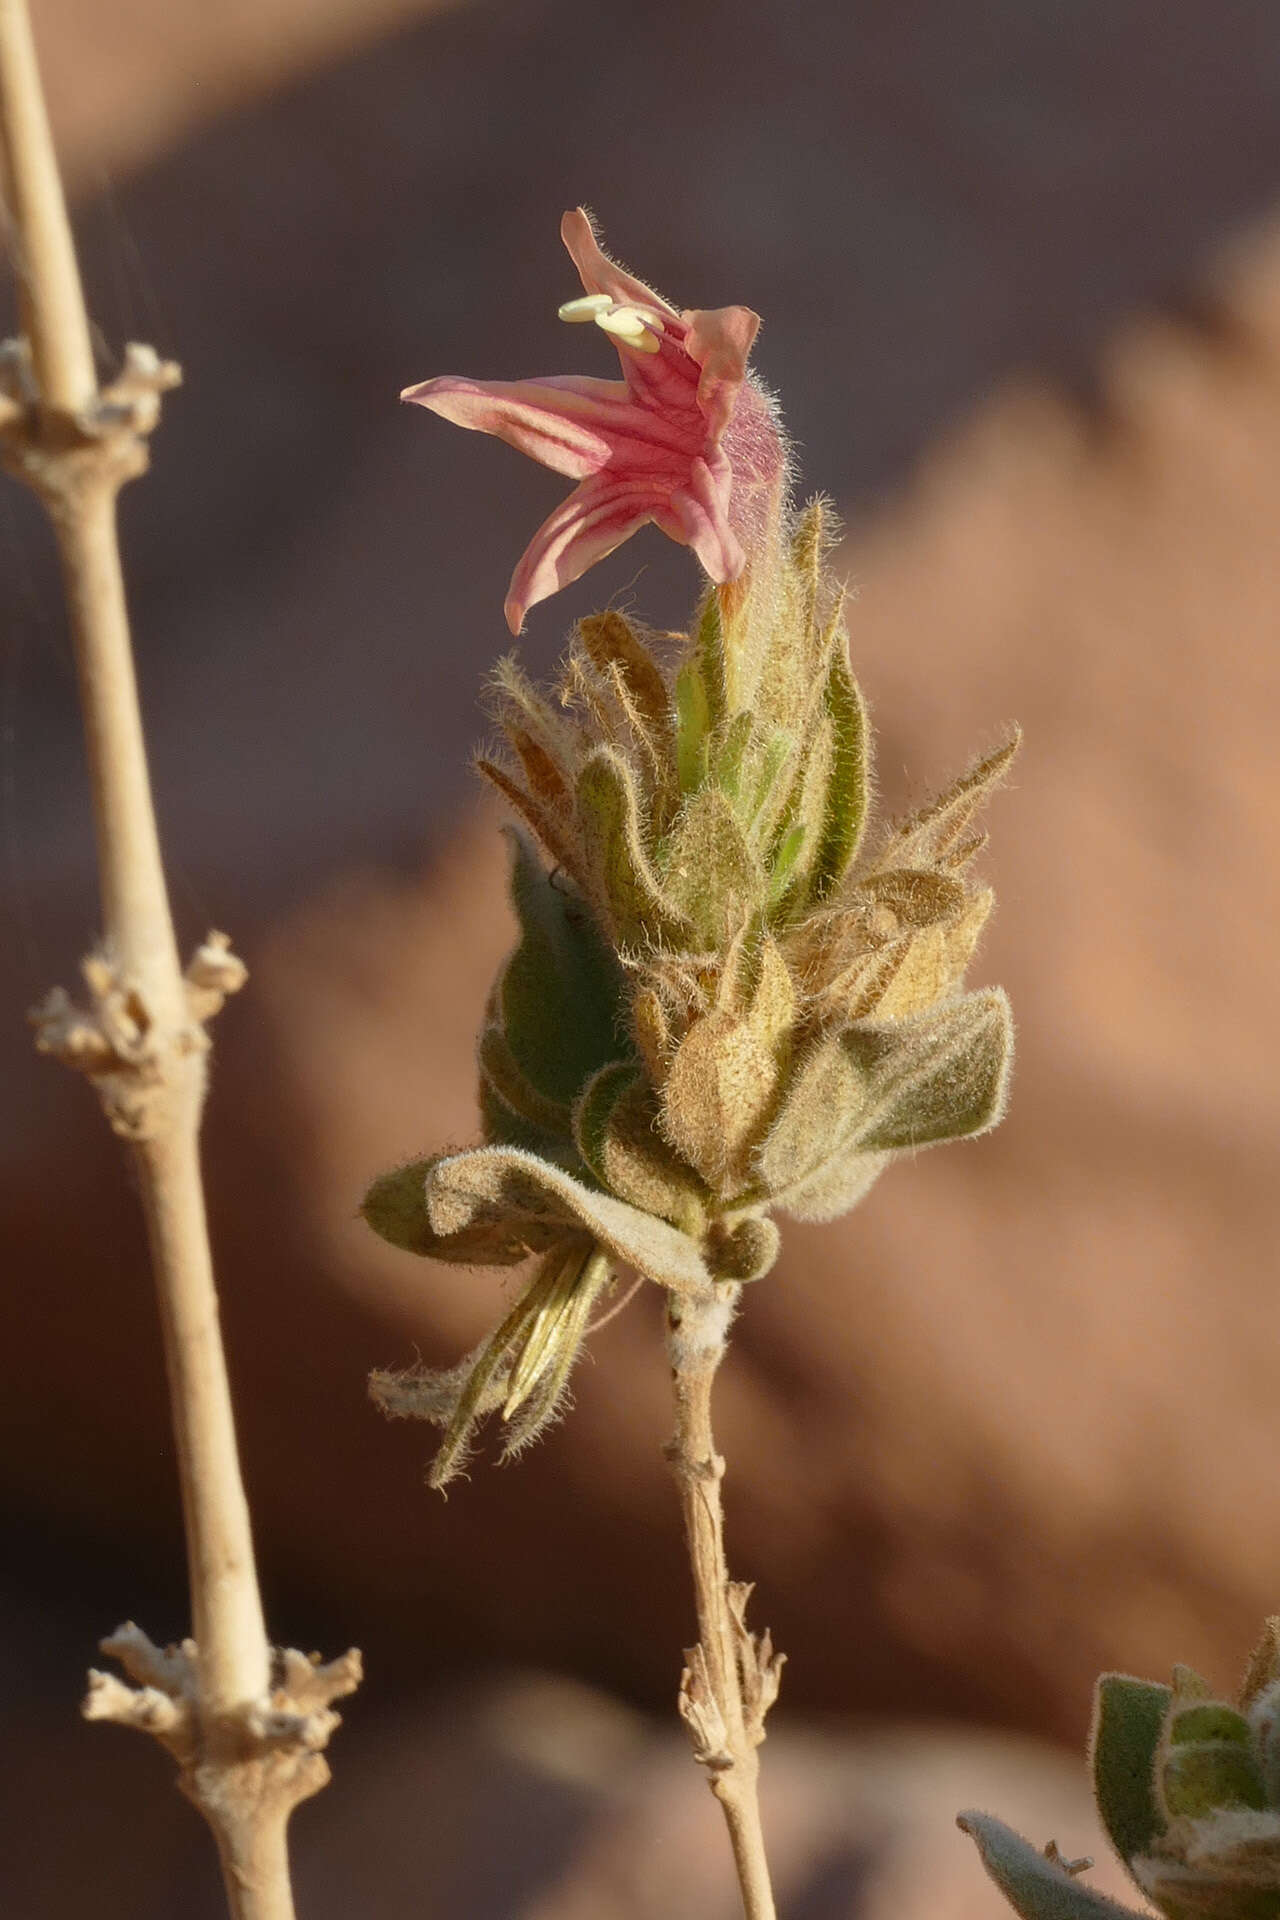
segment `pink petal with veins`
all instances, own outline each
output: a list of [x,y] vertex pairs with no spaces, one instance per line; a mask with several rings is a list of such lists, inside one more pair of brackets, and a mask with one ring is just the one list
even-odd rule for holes
[[680,529],[673,536],[694,551],[709,577],[719,585],[738,577],[747,558],[728,520],[729,471],[727,462],[721,461],[723,472],[719,478],[713,475],[706,462],[697,459],[691,466],[688,486],[671,496]]
[[564,395],[552,394],[536,382],[487,383],[456,376],[443,376],[405,390],[400,398],[419,404],[457,425],[493,435],[542,464],[578,480],[605,467],[610,457],[610,441],[570,411]]
[[511,633],[519,635],[529,608],[576,580],[597,561],[605,557],[666,506],[651,485],[622,484],[602,474],[583,481],[551,514],[534,535],[512,574],[504,609]]
[[563,214],[560,230],[562,241],[574,262],[585,290],[589,294],[603,293],[622,304],[651,307],[664,316],[678,321],[677,311],[659,295],[615,263],[600,249],[592,220],[584,208],[580,207]]
[[681,313],[603,254],[585,210],[566,213],[560,231],[587,291],[638,309],[651,317],[652,351],[640,351],[614,335],[624,378],[616,381],[566,375],[516,382],[485,382],[449,375],[407,389],[402,397],[467,428],[487,432],[580,484],[539,529],[516,568],[506,601],[507,620],[517,632],[528,608],[573,580],[648,521],[695,552],[709,576],[720,584],[739,577],[748,553],[767,534],[785,478],[785,451],[772,403],[747,375],[747,358],[760,323],[744,306]]
[[743,306],[704,311],[690,311],[683,316],[689,325],[684,348],[700,368],[696,400],[707,420],[712,436],[718,441],[729,424],[746,372],[748,356],[760,325],[759,316]]

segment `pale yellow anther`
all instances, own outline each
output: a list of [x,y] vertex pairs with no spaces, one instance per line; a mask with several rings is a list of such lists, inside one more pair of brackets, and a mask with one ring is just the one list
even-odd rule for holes
[[659,352],[660,342],[656,334],[650,329],[645,316],[633,308],[621,306],[609,311],[602,311],[595,315],[596,324],[613,337],[641,352],[654,353]]
[[613,306],[612,298],[606,294],[587,294],[562,304],[558,310],[558,317],[563,321],[575,324],[590,322]]
[[645,330],[645,323],[641,314],[633,308],[625,306],[617,306],[599,312],[594,316],[598,325],[609,334],[628,339],[633,338]]

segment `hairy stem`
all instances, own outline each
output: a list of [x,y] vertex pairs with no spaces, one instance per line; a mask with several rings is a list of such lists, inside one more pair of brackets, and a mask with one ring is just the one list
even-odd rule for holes
[[[24,0],[0,0],[0,133],[20,277],[26,350],[5,363],[19,371],[4,404],[4,463],[40,495],[57,535],[69,606],[91,779],[105,939],[84,968],[95,1006],[81,1015],[57,992],[35,1016],[39,1043],[93,1074],[114,1129],[129,1141],[144,1208],[157,1290],[181,1483],[195,1640],[164,1655],[131,1627],[116,1637],[142,1693],[93,1675],[86,1712],[146,1727],[164,1740],[180,1763],[183,1787],[214,1828],[233,1920],[293,1920],[284,1828],[293,1805],[328,1777],[319,1752],[335,1719],[328,1702],[357,1683],[358,1655],[323,1670],[293,1656],[294,1693],[271,1691],[272,1670],[238,1454],[207,1228],[198,1147],[208,1042],[202,1024],[244,974],[215,935],[183,976],[164,878],[141,724],[116,523],[118,488],[146,467],[145,435],[156,422],[159,391],[178,378],[146,349],[130,348],[124,376],[104,394],[98,391],[87,318]],[[158,1688],[171,1697],[161,1716],[154,1707]]]
[[678,1486],[695,1593],[699,1644],[687,1651],[679,1707],[692,1736],[695,1754],[725,1815],[747,1920],[776,1920],[758,1801],[759,1745],[764,1736],[764,1717],[775,1694],[781,1661],[773,1653],[767,1634],[758,1639],[745,1628],[744,1614],[749,1588],[729,1582],[724,1550],[721,1488],[726,1464],[715,1448],[711,1422],[711,1396],[739,1289],[722,1284],[701,1298],[672,1299],[668,1311],[668,1349],[672,1370],[676,1430],[666,1449]]

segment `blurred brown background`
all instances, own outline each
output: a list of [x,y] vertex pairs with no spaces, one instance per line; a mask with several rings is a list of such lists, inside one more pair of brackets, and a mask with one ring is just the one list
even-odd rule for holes
[[[782,397],[809,488],[830,491],[848,516],[854,662],[874,707],[885,806],[905,806],[1020,718],[1026,752],[991,821],[1000,913],[977,972],[1012,991],[1022,1039],[1012,1116],[996,1137],[901,1166],[838,1228],[791,1230],[781,1267],[751,1298],[721,1395],[734,1561],[792,1659],[767,1758],[787,1920],[996,1911],[950,1815],[980,1801],[1079,1852],[1091,1843],[1076,1759],[1025,1737],[1081,1743],[1094,1672],[1190,1660],[1227,1685],[1280,1589],[1280,1346],[1273,1303],[1280,1012],[1275,973],[1280,447],[1280,17],[1273,5],[1134,0],[599,5],[269,0],[35,0],[105,365],[135,336],[181,358],[188,376],[123,515],[155,775],[183,936],[231,927],[254,984],[219,1020],[207,1162],[228,1335],[273,1630],[298,1645],[365,1647],[370,1678],[334,1748],[337,1783],[296,1821],[303,1914],[729,1920],[720,1835],[668,1716],[690,1609],[660,1445],[668,1422],[655,1300],[641,1300],[601,1336],[571,1419],[517,1469],[477,1468],[446,1506],[420,1489],[427,1430],[382,1425],[362,1397],[369,1365],[454,1355],[494,1318],[498,1280],[430,1268],[376,1246],[353,1218],[366,1178],[401,1156],[473,1133],[470,1036],[507,936],[499,841],[466,766],[509,567],[561,481],[394,404],[399,387],[434,372],[608,371],[609,350],[555,324],[572,275],[555,238],[560,208],[587,199],[619,255],[684,304],[750,303],[767,317],[756,363]],[[132,1198],[85,1089],[29,1052],[20,1010],[74,970],[97,914],[73,685],[47,534],[10,485],[0,496],[0,1261],[4,1909],[16,1917],[217,1915],[220,1900],[202,1832],[144,1743],[73,1717],[94,1639],[128,1614],[162,1637],[186,1630],[181,1543],[148,1277]],[[619,595],[674,623],[695,590],[689,558],[650,533],[532,618],[525,656],[547,666],[574,614]]]

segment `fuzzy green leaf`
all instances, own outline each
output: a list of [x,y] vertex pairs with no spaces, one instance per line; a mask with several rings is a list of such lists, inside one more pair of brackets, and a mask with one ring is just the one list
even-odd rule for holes
[[824,581],[824,563],[837,531],[830,503],[822,496],[815,496],[802,509],[796,520],[792,540],[791,557],[800,585],[805,618],[811,628],[817,625],[819,617],[819,601]]
[[832,726],[832,752],[817,846],[809,877],[809,898],[819,902],[834,893],[856,855],[866,818],[869,796],[868,729],[865,705],[848,664],[844,644],[835,647],[825,692],[825,707]]
[[[512,848],[511,895],[521,926],[521,939],[503,971],[498,990],[498,1008],[513,1064],[536,1093],[567,1108],[587,1078],[604,1062],[618,1056],[625,1030],[620,1011],[624,990],[618,965],[600,938],[581,899],[565,885],[553,885],[528,838],[517,829],[508,830]],[[543,1124],[554,1124],[553,1117],[532,1113]],[[500,1084],[508,1103],[524,1110]]]
[[737,804],[742,798],[744,768],[749,750],[755,742],[755,729],[752,717],[748,712],[740,712],[734,716],[715,745],[710,770],[712,780],[735,804],[735,811],[739,810]]
[[535,1088],[522,1072],[500,1026],[492,1022],[482,1033],[477,1051],[482,1083],[493,1091],[506,1106],[531,1126],[552,1137],[568,1136],[571,1130],[570,1109],[565,1103],[549,1099]]
[[790,827],[782,836],[770,863],[768,896],[771,909],[780,904],[786,896],[791,886],[792,878],[807,838],[806,824],[800,822]]
[[1172,1691],[1166,1686],[1115,1673],[1102,1674],[1096,1685],[1092,1745],[1092,1767],[1095,1793],[1102,1821],[1121,1859],[1128,1863],[1137,1855],[1147,1853],[1166,1828],[1155,1793],[1155,1757]]
[[816,1040],[795,1064],[785,1088],[779,1111],[756,1157],[755,1173],[764,1193],[778,1197],[800,1187],[830,1162],[845,1144],[852,1141],[867,1109],[867,1078],[837,1036]]
[[775,840],[788,803],[790,767],[796,753],[796,741],[786,729],[774,729],[761,737],[744,795],[744,807],[753,842],[758,847],[766,847]]
[[705,1189],[690,1169],[676,1157],[656,1129],[657,1102],[641,1069],[633,1062],[616,1062],[602,1068],[587,1085],[574,1111],[575,1138],[584,1164],[606,1189],[628,1203],[696,1235],[702,1228]]
[[599,748],[588,757],[578,777],[578,798],[583,834],[618,946],[629,947],[644,945],[679,947],[688,943],[690,927],[665,896],[644,847],[634,781],[625,763],[613,749]]
[[778,1075],[776,1053],[753,1027],[750,1018],[717,1009],[694,1020],[673,1056],[663,1090],[662,1126],[667,1140],[719,1195],[735,1194],[749,1178],[750,1152],[765,1125],[775,1094]]
[[1171,1751],[1163,1769],[1161,1779],[1162,1797],[1171,1817],[1201,1818],[1227,1808],[1263,1809],[1267,1804],[1263,1781],[1253,1756],[1231,1743],[1208,1742]]
[[967,770],[954,784],[894,830],[884,851],[883,864],[923,867],[946,864],[958,869],[976,850],[965,835],[976,813],[1007,773],[1020,745],[1020,733],[1015,731],[1010,740]]
[[515,1147],[578,1170],[577,1152],[570,1137],[558,1127],[553,1131],[541,1126],[508,1104],[482,1067],[479,1078],[479,1105],[485,1144]]
[[727,668],[721,607],[718,592],[713,586],[708,592],[698,613],[694,637],[694,657],[707,706],[708,723],[713,727],[722,727],[727,715]]
[[563,1228],[507,1219],[478,1220],[457,1232],[442,1234],[432,1226],[427,1209],[426,1178],[441,1156],[434,1156],[412,1162],[381,1176],[370,1185],[360,1212],[373,1231],[399,1249],[454,1264],[473,1266],[516,1265],[560,1236]]
[[[1170,1920],[1280,1920],[1280,1889],[1277,1885],[1277,1855],[1272,1848],[1268,1861],[1270,1885],[1260,1885],[1234,1873],[1230,1864],[1217,1873],[1201,1864],[1192,1868],[1157,1855],[1140,1859],[1136,1864],[1139,1881],[1149,1900]],[[1257,1846],[1255,1835],[1247,1841],[1255,1875],[1267,1857]],[[1217,1820],[1253,1823],[1258,1817],[1245,1810],[1216,1815]]]
[[1174,1746],[1193,1744],[1205,1741],[1224,1741],[1247,1748],[1252,1746],[1252,1730],[1248,1721],[1238,1709],[1222,1701],[1202,1701],[1180,1710],[1175,1707],[1168,1720],[1168,1740]]
[[748,847],[728,797],[715,786],[703,787],[686,802],[667,846],[663,877],[665,895],[689,923],[695,946],[709,950],[721,948],[763,903],[764,879],[758,864]]
[[810,883],[826,822],[826,803],[835,747],[832,717],[823,711],[805,739],[803,755],[794,777],[769,856],[771,913],[787,921],[799,917],[809,898]]
[[897,925],[885,930],[920,929],[955,918],[964,912],[969,899],[966,887],[952,876],[928,869],[894,868],[877,872],[858,883],[852,897],[892,914]]
[[888,1153],[865,1153],[855,1141],[841,1148],[810,1174],[772,1195],[770,1204],[790,1218],[804,1222],[826,1222],[842,1216],[863,1199],[892,1157]]
[[695,662],[689,661],[679,670],[675,685],[675,701],[677,717],[676,751],[678,780],[681,791],[687,794],[696,792],[707,778],[709,762],[709,738],[712,721],[708,690]]
[[481,755],[475,761],[476,770],[492,784],[538,838],[552,858],[568,866],[573,858],[570,839],[554,807],[531,791],[526,789],[507,767],[487,756]]
[[434,1164],[426,1181],[429,1223],[438,1235],[452,1235],[493,1220],[580,1227],[619,1260],[679,1294],[707,1286],[709,1273],[693,1240],[670,1225],[604,1193],[593,1190],[557,1166],[530,1153],[503,1147],[487,1147],[442,1159]]
[[928,1013],[897,1022],[851,1027],[842,1038],[851,1058],[873,1080],[872,1115],[859,1134],[860,1147],[869,1152],[906,1150],[982,1133],[997,1124],[1003,1113],[1012,1048],[1012,1021],[1006,995],[999,989],[984,989]]
[[1251,1707],[1261,1694],[1280,1680],[1280,1616],[1271,1616],[1266,1619],[1261,1637],[1251,1654],[1241,1687],[1240,1698],[1242,1707]]
[[775,1223],[766,1217],[753,1215],[740,1220],[731,1228],[719,1222],[708,1235],[705,1255],[708,1266],[717,1280],[747,1283],[763,1277],[775,1264],[780,1247],[780,1233]]
[[607,673],[614,667],[621,674],[636,712],[653,737],[660,740],[670,735],[671,705],[665,681],[656,663],[632,623],[617,611],[611,610],[585,617],[579,624],[578,631],[589,657],[600,672]]
[[957,1824],[976,1841],[986,1872],[1023,1920],[1139,1920],[1133,1911],[1081,1882],[1002,1822],[984,1813],[972,1811],[958,1815]]

